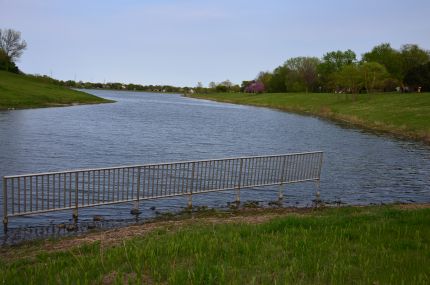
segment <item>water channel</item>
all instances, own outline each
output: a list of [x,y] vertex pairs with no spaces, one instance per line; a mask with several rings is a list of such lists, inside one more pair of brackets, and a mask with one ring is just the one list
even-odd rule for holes
[[[121,91],[87,90],[91,94],[117,101],[111,104],[89,105],[65,107],[7,111],[0,111],[0,176],[81,168],[89,168],[201,159],[284,153],[321,150],[325,153],[320,190],[323,201],[332,204],[375,204],[399,202],[430,202],[430,147],[422,144],[373,134],[364,131],[335,124],[318,118],[299,115],[263,108],[235,105],[187,98],[179,95]],[[71,213],[67,211],[28,217],[10,218],[8,235],[0,234],[5,244],[17,240],[48,235],[58,235],[63,231],[56,226],[71,219]],[[81,230],[85,231],[95,215],[101,215],[104,220],[98,227],[113,227],[136,222],[130,214],[130,205],[114,205],[83,210],[80,214]],[[313,183],[286,185],[284,206],[310,206],[314,198],[315,188]],[[179,211],[187,205],[184,197],[156,201],[147,201],[141,204],[142,213],[140,221],[164,212]],[[194,198],[194,205],[222,208],[235,199],[233,192],[200,195]],[[277,198],[276,186],[242,192],[242,200],[257,201],[263,206]],[[2,213],[2,200],[0,196],[0,213]]]

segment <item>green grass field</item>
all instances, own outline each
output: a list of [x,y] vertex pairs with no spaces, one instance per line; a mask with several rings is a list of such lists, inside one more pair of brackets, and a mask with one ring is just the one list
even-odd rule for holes
[[[148,224],[139,227],[151,229],[138,236],[127,239],[125,234],[119,230],[116,242],[108,241],[103,232],[93,234],[97,241],[90,242],[91,237],[66,240],[68,247],[61,246],[61,241],[47,241],[34,244],[3,248],[0,252],[0,281],[4,284],[175,284],[430,284],[430,207],[392,205],[387,206],[327,208],[290,212],[266,209],[253,209],[245,212],[215,213],[169,222],[161,222],[160,226]],[[272,214],[270,218],[262,219],[268,211]]]
[[65,106],[75,104],[85,104],[106,103],[111,101],[100,98],[86,93],[73,90],[52,84],[41,79],[23,75],[19,75],[3,71],[0,71],[0,109],[12,109],[35,108],[42,107]]
[[193,95],[192,97],[233,103],[269,107],[294,112],[310,114],[334,120],[350,123],[360,127],[389,133],[407,138],[415,139],[430,143],[430,93],[410,93],[400,94],[396,93],[374,94],[360,94],[355,101],[345,95],[313,93],[306,94],[302,93],[289,93],[283,94],[279,93],[267,94],[219,93],[221,94],[201,94]]

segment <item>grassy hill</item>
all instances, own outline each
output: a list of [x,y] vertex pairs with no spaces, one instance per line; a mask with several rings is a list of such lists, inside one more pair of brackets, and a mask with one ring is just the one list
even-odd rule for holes
[[191,97],[239,104],[243,104],[275,108],[287,111],[315,115],[321,117],[352,124],[364,128],[389,133],[406,138],[420,140],[430,144],[430,93],[392,93],[370,94],[361,94],[354,100],[346,95],[311,93],[307,94],[301,93],[276,93],[254,94],[232,93],[222,93],[218,94],[200,94],[194,95]]
[[24,75],[20,75],[3,71],[0,71],[0,109],[8,109],[12,108],[17,109],[45,107],[64,106],[75,104],[86,104],[107,103],[112,101],[100,98],[86,93],[73,90],[53,84],[46,80],[39,78]]

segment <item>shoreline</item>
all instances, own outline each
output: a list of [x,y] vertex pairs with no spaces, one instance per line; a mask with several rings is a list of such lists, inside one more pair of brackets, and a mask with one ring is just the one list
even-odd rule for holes
[[257,103],[247,102],[240,99],[236,100],[225,98],[217,98],[215,94],[192,94],[194,95],[186,94],[185,97],[200,99],[233,104],[267,108],[303,115],[308,116],[313,116],[318,118],[327,120],[334,123],[345,124],[349,126],[367,131],[374,132],[379,134],[386,135],[400,139],[424,143],[424,145],[430,145],[430,133],[409,130],[380,122],[377,124],[369,122],[352,115],[347,115],[333,112],[328,106],[319,106],[318,111],[311,111],[303,108],[283,105],[276,105],[268,103]]
[[290,217],[308,217],[313,215],[317,215],[332,211],[351,209],[349,210],[365,211],[368,209],[380,209],[387,208],[405,211],[410,210],[430,209],[430,203],[397,203],[378,205],[335,205],[319,204],[311,207],[277,206],[266,207],[252,204],[252,201],[242,202],[242,207],[238,208],[223,209],[199,207],[184,210],[177,213],[165,212],[154,218],[135,224],[110,228],[99,228],[74,236],[60,236],[52,238],[44,238],[31,240],[27,240],[14,244],[10,244],[0,245],[0,259],[6,257],[13,258],[8,250],[35,249],[39,250],[41,246],[46,248],[49,251],[63,250],[75,247],[103,241],[108,244],[115,245],[125,240],[145,235],[164,228],[176,228],[196,225],[235,224],[261,224],[277,218]]

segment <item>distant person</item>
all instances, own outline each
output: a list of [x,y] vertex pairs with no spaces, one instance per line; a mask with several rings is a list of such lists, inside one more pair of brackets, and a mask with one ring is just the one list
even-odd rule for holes
[[420,93],[421,93],[421,88],[423,87],[419,86],[417,89],[417,92]]

